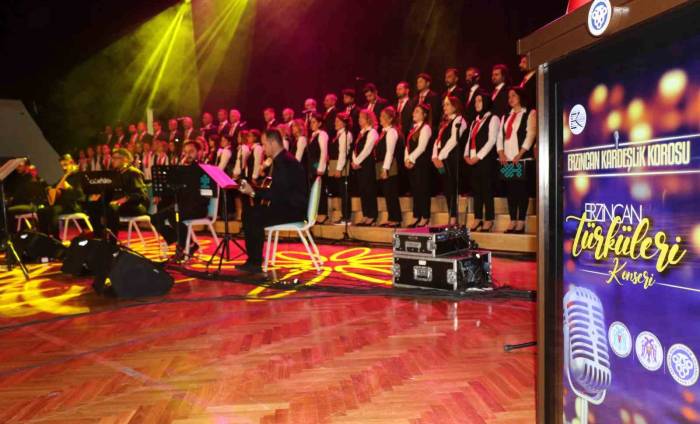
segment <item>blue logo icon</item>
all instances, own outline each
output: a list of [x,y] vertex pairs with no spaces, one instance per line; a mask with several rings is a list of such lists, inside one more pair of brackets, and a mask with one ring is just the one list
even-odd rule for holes
[[666,359],[669,372],[674,380],[681,385],[688,387],[693,385],[697,382],[700,372],[697,359],[693,352],[686,346],[682,344],[674,344],[668,350]]
[[609,0],[594,0],[588,14],[588,28],[590,33],[595,37],[602,35],[606,30],[612,18],[612,7]]

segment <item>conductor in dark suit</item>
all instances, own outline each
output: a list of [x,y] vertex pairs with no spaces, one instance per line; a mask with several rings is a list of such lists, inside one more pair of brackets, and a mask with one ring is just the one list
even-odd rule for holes
[[246,211],[243,217],[243,221],[248,258],[245,264],[239,267],[243,272],[258,273],[262,271],[264,228],[273,225],[295,222],[303,222],[306,218],[306,212],[308,201],[308,194],[306,178],[306,173],[302,165],[284,147],[281,133],[276,128],[263,131],[262,142],[266,157],[274,158],[270,170],[271,184],[269,188],[254,188],[246,182],[241,183],[240,192],[253,199],[254,205]]

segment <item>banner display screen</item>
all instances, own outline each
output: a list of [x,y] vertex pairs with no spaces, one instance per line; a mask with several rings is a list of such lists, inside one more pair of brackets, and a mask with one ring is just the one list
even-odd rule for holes
[[582,64],[588,70],[556,81],[556,99],[562,123],[561,132],[562,153],[559,178],[562,190],[563,211],[559,227],[561,234],[561,306],[562,410],[565,423],[645,423],[700,422],[700,250],[700,53],[700,36],[696,35],[649,49],[600,56],[611,62]]

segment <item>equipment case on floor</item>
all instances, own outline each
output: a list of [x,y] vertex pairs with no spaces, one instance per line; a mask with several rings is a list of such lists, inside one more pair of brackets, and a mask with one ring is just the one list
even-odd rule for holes
[[482,289],[491,288],[492,284],[491,271],[491,252],[480,250],[466,250],[452,254],[440,257],[417,256],[413,254],[394,253],[393,266],[393,283],[395,287],[434,289],[454,291],[462,291],[470,289]]
[[393,249],[395,254],[409,254],[425,256],[436,257],[467,249],[472,249],[476,247],[475,243],[470,238],[469,230],[465,227],[454,227],[442,226],[440,227],[428,227],[397,230],[394,235]]

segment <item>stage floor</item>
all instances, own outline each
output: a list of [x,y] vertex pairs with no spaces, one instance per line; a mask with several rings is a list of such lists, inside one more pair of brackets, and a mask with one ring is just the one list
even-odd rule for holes
[[[103,299],[92,292],[89,278],[74,278],[60,273],[60,264],[30,265],[32,279],[26,283],[18,271],[0,273],[0,422],[83,423],[457,423],[530,423],[535,421],[535,349],[504,353],[503,344],[533,340],[535,332],[535,304],[529,301],[491,298],[462,300],[417,298],[386,295],[391,288],[391,251],[363,246],[319,246],[326,262],[320,275],[313,272],[300,244],[280,244],[276,273],[279,280],[296,283],[269,287],[251,279],[233,277],[236,261],[224,263],[225,280],[202,279],[173,270],[177,283],[165,297],[134,300]],[[496,283],[535,290],[535,260],[495,257],[494,276]],[[151,257],[158,256],[156,244],[133,246]],[[203,251],[212,252],[213,242],[203,238]],[[197,261],[188,268],[200,272],[205,266]]]

